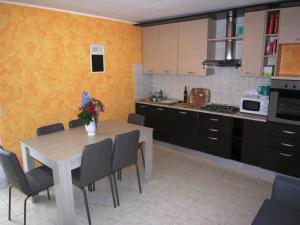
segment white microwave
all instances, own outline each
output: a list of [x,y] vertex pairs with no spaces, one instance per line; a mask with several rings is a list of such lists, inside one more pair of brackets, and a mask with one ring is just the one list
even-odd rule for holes
[[267,116],[268,114],[269,99],[265,99],[252,97],[242,97],[240,103],[240,112],[254,114]]

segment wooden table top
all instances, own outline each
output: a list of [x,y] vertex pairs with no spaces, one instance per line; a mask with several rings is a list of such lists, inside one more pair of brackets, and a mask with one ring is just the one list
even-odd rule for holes
[[111,120],[105,120],[98,123],[97,131],[95,136],[88,136],[84,126],[70,129],[66,129],[66,130],[36,137],[19,141],[28,147],[32,150],[37,152],[52,161],[56,162],[75,159],[81,157],[82,151],[84,146],[90,144],[95,143],[107,138],[112,138],[113,140],[115,136],[119,134],[129,132],[137,129],[141,131],[140,141],[144,141],[144,134],[152,131],[154,129],[117,121]]

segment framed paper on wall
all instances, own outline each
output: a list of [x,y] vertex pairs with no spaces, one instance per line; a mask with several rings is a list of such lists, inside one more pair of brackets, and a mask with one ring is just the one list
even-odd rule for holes
[[90,57],[91,73],[103,73],[105,72],[104,55],[104,47],[103,45],[99,45],[94,44],[90,45]]

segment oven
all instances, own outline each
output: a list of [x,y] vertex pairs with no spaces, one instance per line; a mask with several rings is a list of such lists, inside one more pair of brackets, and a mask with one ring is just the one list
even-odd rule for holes
[[300,80],[279,80],[273,79],[275,80],[271,80],[270,101],[269,106],[268,117],[268,121],[297,125],[300,125]]

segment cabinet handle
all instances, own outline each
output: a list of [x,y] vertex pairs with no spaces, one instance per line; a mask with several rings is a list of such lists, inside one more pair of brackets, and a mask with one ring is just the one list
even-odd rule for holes
[[281,155],[287,157],[292,157],[293,155],[282,153],[278,153]]
[[220,121],[218,120],[220,119],[213,118],[209,118],[209,120],[216,122]]
[[155,108],[159,111],[164,111],[164,109],[160,108]]
[[187,112],[181,111],[179,111],[179,113],[184,115],[188,113]]
[[138,106],[141,108],[146,108],[146,106]]
[[281,145],[288,147],[294,147],[294,145],[285,143],[281,143]]
[[209,131],[216,132],[218,132],[220,130],[214,129],[209,128]]
[[208,139],[216,141],[218,140],[218,138],[212,137],[208,137]]
[[186,73],[190,74],[194,74],[194,72],[190,71]]
[[295,132],[286,130],[283,130],[283,133],[290,134],[292,135],[297,134]]

